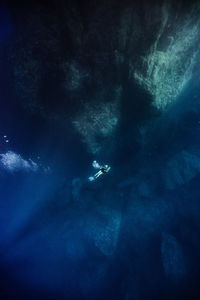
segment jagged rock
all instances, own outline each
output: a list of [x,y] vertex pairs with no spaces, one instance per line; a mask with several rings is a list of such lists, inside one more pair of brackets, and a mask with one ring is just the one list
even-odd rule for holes
[[121,214],[119,211],[115,211],[112,209],[106,208],[102,208],[101,210],[96,217],[96,218],[89,219],[87,223],[86,234],[93,240],[95,245],[103,254],[107,256],[112,255],[114,254],[117,244],[120,230],[121,220]]
[[200,171],[200,158],[197,154],[191,153],[187,151],[182,151],[176,155],[171,159],[168,162],[166,167],[162,172],[163,179],[166,187],[172,190],[181,185],[187,183],[195,177]]
[[[89,151],[95,154],[99,152],[103,147],[103,144],[106,140],[110,142],[110,140],[115,132],[118,124],[120,114],[119,109],[119,102],[121,90],[122,88],[118,87],[113,89],[113,100],[106,103],[102,98],[102,102],[98,100],[90,104],[86,104],[84,109],[82,113],[77,116],[73,122],[74,125],[83,138],[83,141],[87,144]],[[103,98],[103,94],[101,97]]]
[[90,74],[88,70],[84,70],[75,60],[74,62],[68,63],[64,63],[62,66],[63,70],[65,74],[64,87],[66,88],[67,92],[72,91],[80,90],[80,89],[85,82],[90,80]]
[[[197,16],[200,8],[198,5],[195,10],[188,11],[188,14],[180,28],[177,28],[177,21],[171,17],[171,8],[169,4],[163,3],[161,13],[163,16],[161,20],[161,25],[156,38],[148,53],[143,60],[143,64],[145,67],[144,71],[134,71],[134,76],[138,83],[144,87],[153,97],[153,103],[159,110],[163,110],[175,101],[185,86],[190,80],[192,77],[192,73],[200,50],[198,44],[200,24],[199,19]],[[169,30],[170,26],[176,28],[173,33]],[[163,35],[165,38],[165,46],[163,46]]]
[[175,237],[169,234],[163,233],[162,238],[161,250],[162,258],[162,262],[164,270],[166,277],[172,280],[173,281],[177,282],[184,278],[187,275],[186,268],[183,252],[181,246]]

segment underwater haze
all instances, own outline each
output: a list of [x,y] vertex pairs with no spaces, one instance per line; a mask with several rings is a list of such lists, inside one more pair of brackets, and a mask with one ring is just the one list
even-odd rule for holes
[[0,5],[0,99],[1,103],[0,118],[0,299],[5,300],[150,300],[200,300],[200,276],[200,1],[101,0],[19,1],[1,0]]

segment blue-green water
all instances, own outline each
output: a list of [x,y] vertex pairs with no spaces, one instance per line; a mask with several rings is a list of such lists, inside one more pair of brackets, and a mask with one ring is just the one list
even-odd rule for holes
[[[198,3],[173,3],[169,1],[102,1],[98,3],[93,1],[53,1],[41,1],[15,4],[11,1],[4,1],[0,7],[0,89],[1,93],[0,130],[0,287],[1,299],[120,299],[128,300],[165,299],[199,299],[200,206],[199,202],[200,156],[199,137],[200,133],[199,50],[200,8]],[[97,171],[91,166],[94,160],[110,166],[112,170],[91,182],[87,179]]]

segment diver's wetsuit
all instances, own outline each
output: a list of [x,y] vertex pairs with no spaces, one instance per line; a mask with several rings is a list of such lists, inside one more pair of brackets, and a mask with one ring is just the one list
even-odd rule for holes
[[99,165],[95,160],[92,165],[93,165],[94,169],[95,168],[100,170],[95,174],[94,175],[89,177],[89,181],[93,181],[103,174],[109,173],[107,172],[111,169],[110,168],[108,165],[104,165],[103,167]]
[[105,174],[106,173],[108,172],[106,170],[103,166],[100,170],[101,172]]

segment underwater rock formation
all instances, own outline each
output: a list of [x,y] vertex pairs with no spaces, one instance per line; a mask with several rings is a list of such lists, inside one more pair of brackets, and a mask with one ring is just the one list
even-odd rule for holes
[[89,71],[82,69],[81,66],[78,65],[76,61],[73,62],[69,63],[67,63],[67,62],[62,65],[62,68],[65,74],[64,86],[65,86],[67,92],[72,91],[79,90],[85,82],[90,81],[90,75]]
[[188,152],[189,151],[181,151],[181,152],[177,154],[172,158],[171,158],[167,164],[167,166],[162,172],[162,174],[165,186],[169,189],[172,190],[183,184],[187,183],[197,176],[200,172],[200,158],[197,154]]
[[185,277],[187,273],[186,271],[186,267],[183,254],[181,245],[179,243],[174,236],[173,236],[169,234],[163,233],[162,238],[161,252],[162,256],[162,261],[164,270],[166,277],[175,282],[175,283],[179,281]]
[[148,54],[143,58],[142,67],[145,72],[137,71],[134,72],[134,77],[142,87],[146,89],[153,96],[153,103],[159,110],[163,110],[175,101],[192,77],[192,73],[200,50],[198,44],[200,25],[199,19],[200,9],[199,7],[195,7],[189,12],[184,20],[180,20],[180,24],[177,25],[176,15],[173,16],[173,12],[170,12],[170,6],[164,2],[162,10],[163,17],[162,18],[162,22],[157,37]]
[[121,220],[121,212],[117,211],[112,210],[114,209],[102,208],[100,212],[97,215],[95,219],[89,219],[87,223],[86,230],[86,234],[93,240],[95,245],[104,255],[109,256],[114,254],[117,244],[120,230]]
[[118,124],[119,116],[119,102],[118,100],[120,91],[118,89],[116,92],[116,99],[107,103],[103,102],[102,100],[91,104],[86,104],[84,110],[79,117],[78,115],[73,122],[75,127],[79,132],[82,136],[84,141],[87,145],[90,152],[94,154],[99,152],[106,141],[111,138],[115,131]]

